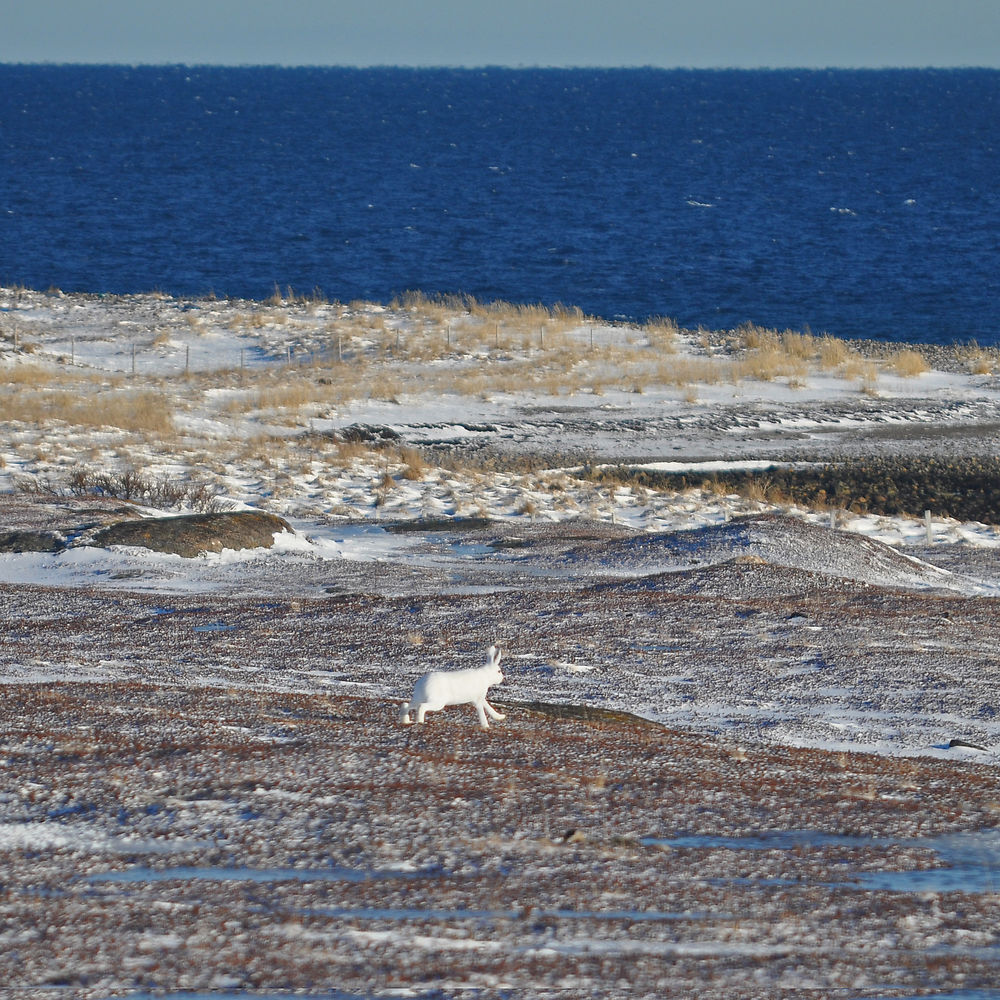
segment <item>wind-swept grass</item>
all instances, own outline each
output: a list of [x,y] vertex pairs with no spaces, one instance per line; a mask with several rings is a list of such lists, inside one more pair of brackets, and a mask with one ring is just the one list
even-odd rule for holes
[[106,387],[90,394],[69,388],[46,388],[37,386],[14,393],[0,393],[0,420],[43,425],[58,423],[91,428],[116,428],[124,431],[168,435],[174,431],[173,404],[165,394],[151,390],[118,390]]
[[905,377],[914,377],[929,371],[929,365],[921,352],[907,348],[899,350],[893,354],[889,360],[890,367],[898,375]]

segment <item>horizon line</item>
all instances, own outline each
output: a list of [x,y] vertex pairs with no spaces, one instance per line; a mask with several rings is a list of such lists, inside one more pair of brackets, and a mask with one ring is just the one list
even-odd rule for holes
[[861,65],[839,64],[811,65],[751,65],[729,64],[697,65],[661,65],[649,63],[607,64],[590,63],[568,64],[529,64],[485,63],[480,64],[422,63],[289,63],[265,62],[135,61],[68,60],[0,60],[0,67],[58,67],[127,68],[296,69],[446,71],[482,72],[488,70],[527,71],[577,71],[652,70],[666,72],[819,72],[842,71],[860,72],[954,70],[1000,71],[1000,65],[972,64],[903,64]]

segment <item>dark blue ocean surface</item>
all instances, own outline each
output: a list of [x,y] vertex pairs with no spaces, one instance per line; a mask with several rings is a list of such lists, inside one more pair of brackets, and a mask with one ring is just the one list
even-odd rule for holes
[[459,70],[28,66],[0,66],[0,282],[70,291],[204,293],[263,298],[278,284],[335,298],[386,300],[407,289],[574,306],[604,318],[671,315],[686,325],[733,326],[741,322],[913,341],[1000,341],[1000,72],[988,70],[809,71]]

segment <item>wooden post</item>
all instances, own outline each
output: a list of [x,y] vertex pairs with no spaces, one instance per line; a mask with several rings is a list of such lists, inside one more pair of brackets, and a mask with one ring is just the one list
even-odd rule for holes
[[341,361],[343,360],[342,335],[338,334],[338,360]]
[[75,366],[75,337],[71,339],[71,366]]
[[189,374],[190,362],[190,345],[186,345],[185,364],[185,375]]
[[136,346],[134,341],[131,346],[131,371],[134,376],[136,369]]
[[927,544],[934,544],[931,514],[931,510],[925,510],[924,515],[926,538]]

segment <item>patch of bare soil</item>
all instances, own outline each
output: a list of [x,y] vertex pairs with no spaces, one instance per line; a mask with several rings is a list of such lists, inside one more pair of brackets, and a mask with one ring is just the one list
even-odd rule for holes
[[[0,709],[0,943],[0,980],[11,994],[43,998],[124,996],[135,990],[343,990],[368,997],[405,989],[415,996],[693,996],[718,998],[910,995],[951,986],[988,987],[997,983],[997,893],[879,891],[866,886],[870,873],[940,869],[933,837],[977,828],[1000,807],[997,770],[981,766],[780,748],[744,748],[605,713],[580,717],[511,704],[507,721],[483,733],[454,709],[420,727],[395,726],[393,707],[368,698],[111,683],[9,686]],[[756,836],[762,831],[813,831],[815,839],[740,844],[700,838]]]

